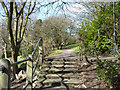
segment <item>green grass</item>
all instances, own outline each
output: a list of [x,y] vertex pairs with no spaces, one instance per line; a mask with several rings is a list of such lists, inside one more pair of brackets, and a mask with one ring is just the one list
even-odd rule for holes
[[74,53],[79,53],[80,49],[79,51],[79,46],[74,48]]
[[[79,44],[70,44],[72,45],[67,45],[66,48],[69,49],[75,49],[74,53],[78,53],[79,51]],[[63,50],[58,50],[54,49],[56,50],[50,52],[49,56],[54,55],[55,55],[59,54],[63,52]]]
[[72,53],[79,53],[79,44],[73,44],[65,46],[69,49],[74,49],[74,52]]
[[79,46],[79,44],[70,44],[72,45],[67,45],[66,48],[71,49],[72,49]]
[[[18,57],[18,61],[20,61],[26,59],[25,57],[19,56]],[[25,62],[21,63],[17,66],[20,67],[23,63],[27,63]]]
[[56,51],[51,51],[49,55],[49,56],[54,55],[55,55],[59,54],[63,52],[63,50],[54,50]]
[[[21,57],[23,56],[18,56],[18,61],[20,61],[25,59],[27,58]],[[25,62],[18,64],[18,68],[19,67],[24,63],[27,63]],[[11,57],[8,59],[12,62],[10,63],[13,63],[13,61]]]

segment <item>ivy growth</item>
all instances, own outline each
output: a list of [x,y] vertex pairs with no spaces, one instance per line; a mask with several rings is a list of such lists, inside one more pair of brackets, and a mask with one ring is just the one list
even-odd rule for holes
[[116,82],[115,82],[114,78],[117,76],[118,72],[118,65],[115,61],[105,60],[103,61],[98,61],[97,63],[97,67],[96,71],[97,69],[98,79],[100,79],[102,82],[103,83],[108,87],[114,86]]

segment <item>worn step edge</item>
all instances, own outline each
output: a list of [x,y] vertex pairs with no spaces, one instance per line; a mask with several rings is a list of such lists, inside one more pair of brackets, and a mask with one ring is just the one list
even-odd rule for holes
[[68,59],[58,59],[50,60],[52,59],[48,60],[45,60],[45,62],[48,61],[54,62],[55,61],[77,61],[77,59],[73,58],[74,59],[70,58]]
[[73,70],[75,71],[47,71],[41,72],[41,74],[45,73],[49,74],[53,73],[51,74],[56,74],[69,73],[80,73],[82,71],[78,70]]
[[42,65],[42,68],[50,67],[61,68],[78,68],[80,66],[74,65]]
[[44,82],[40,81],[41,84],[41,82],[44,84],[49,84],[57,82],[62,82],[66,84],[79,84],[83,83],[79,81],[81,80],[75,79],[63,79],[65,80],[57,79],[47,79],[43,81]]
[[68,64],[76,64],[76,62],[72,62],[64,61],[66,62],[62,61],[51,61],[53,62],[49,61],[43,62],[46,64],[52,63],[52,64],[56,63],[55,64],[59,63],[57,64],[65,64],[63,63]]
[[60,77],[65,78],[78,78],[76,79],[80,78],[80,76],[71,74],[63,74],[65,75],[59,74],[60,75],[56,74],[46,74],[48,75],[44,74],[39,74],[39,78],[45,78],[43,77],[50,78],[62,78]]
[[11,88],[24,88],[20,86],[22,85],[20,84],[22,84],[23,87],[26,83],[27,82],[23,82],[23,83],[18,83],[10,87]]
[[73,72],[78,70],[78,68],[74,68],[66,69],[60,68],[62,69],[58,68],[60,69],[56,68],[45,68],[40,70],[42,71],[40,72],[49,71],[73,71]]

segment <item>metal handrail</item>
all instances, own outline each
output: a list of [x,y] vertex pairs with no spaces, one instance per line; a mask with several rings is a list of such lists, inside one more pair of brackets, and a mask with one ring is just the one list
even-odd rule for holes
[[[32,74],[34,74],[38,64],[39,58],[41,54],[42,53],[39,53],[37,58],[36,61],[36,62],[33,68]],[[34,49],[32,53],[32,58],[34,56],[35,52],[36,51],[39,44],[42,39],[41,37],[38,42],[37,43],[37,44]],[[29,80],[27,84],[26,82],[26,84],[23,88],[22,90],[25,90],[30,83]]]
[[40,52],[37,58],[36,63],[33,68],[33,72],[32,73],[34,74],[37,67],[40,55]]
[[23,86],[22,90],[25,90],[30,83],[28,80],[28,83],[24,86]]
[[[26,61],[31,60],[30,57],[29,58],[16,62],[12,63],[11,66],[13,66],[21,63]],[[32,57],[34,55],[37,48],[39,44],[42,39],[41,37],[38,42],[37,43],[37,44],[34,49],[32,53]]]
[[0,65],[0,71],[4,71],[5,69],[6,68],[2,65],[1,67]]
[[[42,44],[42,39],[41,37],[38,42],[37,43],[37,44],[34,49],[31,55],[29,55],[31,56],[26,59],[16,62],[10,64],[10,66],[18,65],[18,64],[28,61],[32,61],[32,65],[33,63],[33,57],[36,51],[40,44],[41,47],[42,47],[43,42]],[[40,49],[37,57],[36,62],[34,66],[32,66],[32,76],[34,74],[38,64],[40,56],[42,53],[42,48],[41,51]],[[28,84],[27,82],[26,84],[23,88],[23,90],[26,89],[29,84],[31,84],[33,83],[28,80]],[[0,71],[2,71],[2,72],[6,69],[5,66],[1,65],[0,67]],[[31,79],[32,81],[32,78]],[[9,87],[9,86],[8,85],[8,87]],[[40,43],[40,42],[41,42],[41,43]]]
[[[39,53],[37,59],[36,58],[36,63],[33,68],[32,74],[34,74],[38,64],[39,58],[41,54],[42,53]],[[28,87],[27,86],[31,83],[29,81],[23,88],[22,90],[26,90],[24,89]]]
[[16,62],[12,63],[11,66],[12,66],[25,62],[31,60],[30,57],[29,58]]
[[36,46],[35,47],[35,48],[32,53],[32,57],[34,55],[37,48],[39,44],[42,39],[41,37],[39,40],[40,41],[38,41]]

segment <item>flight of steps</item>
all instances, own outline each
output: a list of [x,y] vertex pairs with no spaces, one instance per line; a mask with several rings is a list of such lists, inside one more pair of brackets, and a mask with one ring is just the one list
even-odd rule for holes
[[78,85],[82,83],[80,79],[80,78],[79,74],[75,74],[81,71],[78,70],[78,68],[77,59],[73,57],[69,57],[71,58],[66,58],[58,59],[60,58],[53,59],[51,58],[44,60],[44,64],[42,66],[38,75],[39,79],[38,87],[44,88],[51,87],[58,87],[67,88],[67,89],[72,86],[74,85]]

